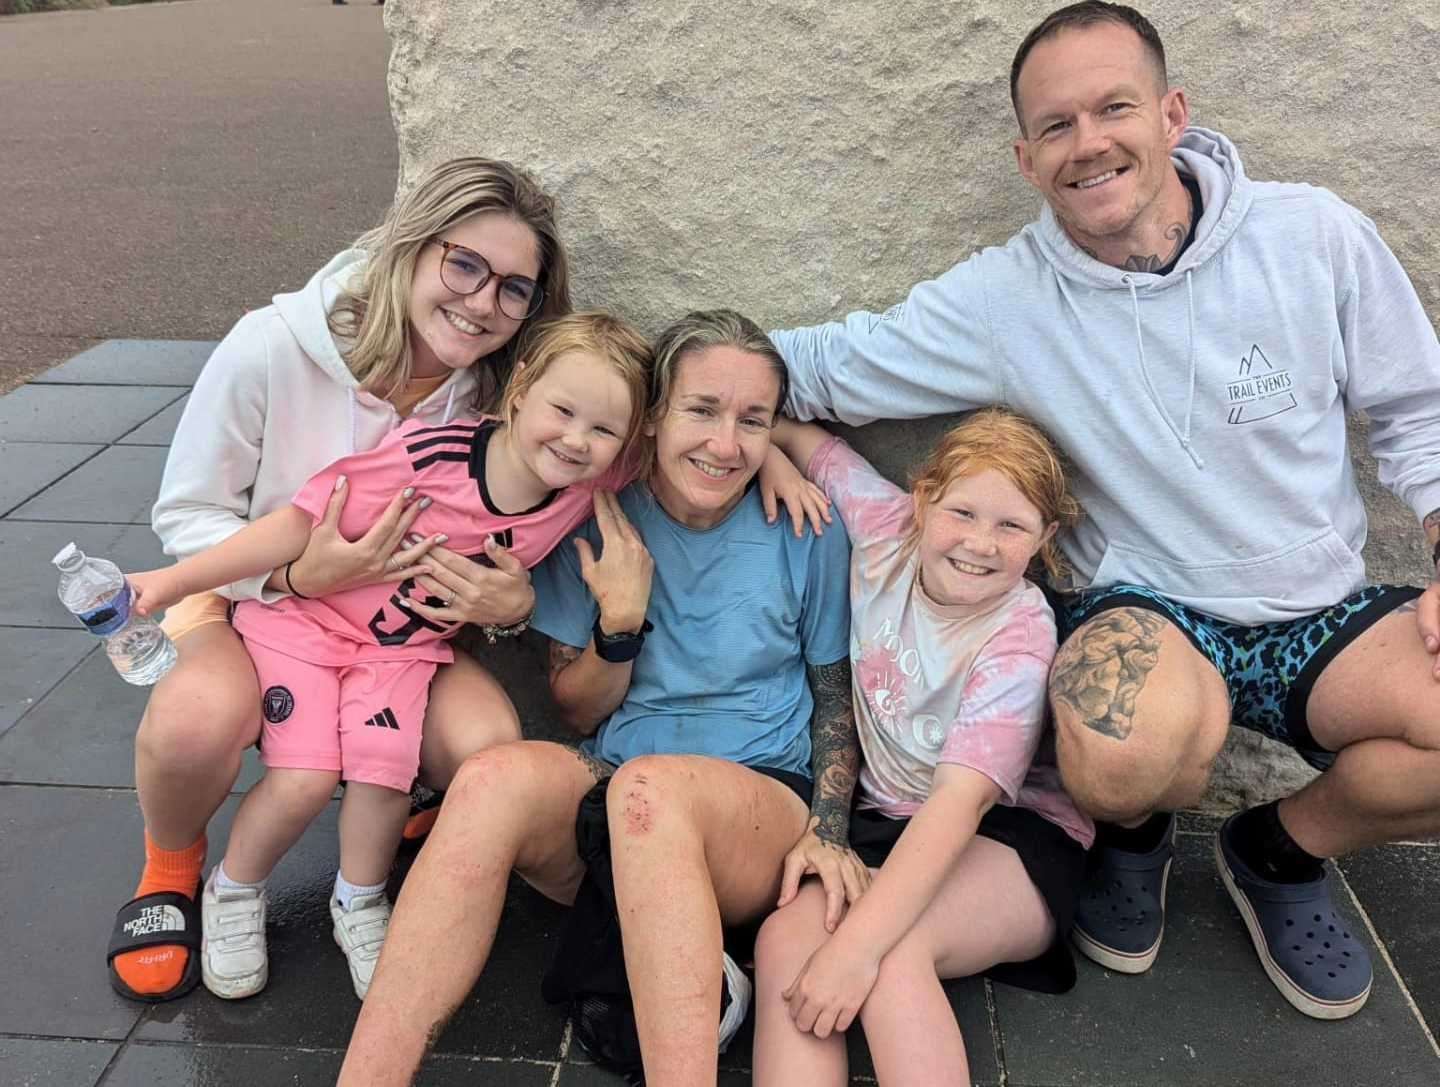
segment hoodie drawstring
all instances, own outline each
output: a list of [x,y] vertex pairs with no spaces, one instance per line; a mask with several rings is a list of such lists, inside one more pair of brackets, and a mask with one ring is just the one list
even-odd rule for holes
[[1188,311],[1188,389],[1183,431],[1179,430],[1164,407],[1150,378],[1145,356],[1137,290],[1132,276],[1127,274],[1121,278],[1130,291],[1140,369],[1146,389],[1151,401],[1173,435],[1197,468],[1204,469],[1205,463],[1190,444],[1190,433],[1193,414],[1197,364],[1196,355],[1192,271],[1187,269],[1185,276],[1186,280]]
[[[451,382],[442,421],[442,425],[447,423],[451,420],[455,397],[455,383]],[[1192,315],[1192,324],[1193,322],[1193,313]]]
[[351,456],[358,451],[358,411],[355,393],[352,388],[348,393],[348,410],[350,429],[350,450]]

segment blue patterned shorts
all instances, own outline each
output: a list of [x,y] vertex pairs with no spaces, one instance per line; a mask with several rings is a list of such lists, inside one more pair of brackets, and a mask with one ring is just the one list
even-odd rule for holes
[[1230,699],[1232,722],[1291,746],[1314,767],[1327,770],[1336,756],[1320,747],[1310,733],[1306,712],[1309,695],[1322,671],[1341,651],[1378,620],[1421,594],[1419,587],[1373,585],[1322,611],[1293,621],[1247,626],[1223,621],[1173,601],[1149,589],[1132,585],[1116,585],[1069,595],[1052,594],[1061,642],[1087,620],[1115,608],[1139,608],[1160,614],[1178,627],[1224,678]]

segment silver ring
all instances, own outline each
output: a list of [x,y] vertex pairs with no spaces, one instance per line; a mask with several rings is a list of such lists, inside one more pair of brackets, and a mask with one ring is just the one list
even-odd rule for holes
[[451,591],[445,601],[445,606],[450,607],[453,603],[456,596],[456,592]]
[[386,560],[385,567],[386,572],[391,573],[396,572],[399,568],[399,567],[396,557],[392,555]]

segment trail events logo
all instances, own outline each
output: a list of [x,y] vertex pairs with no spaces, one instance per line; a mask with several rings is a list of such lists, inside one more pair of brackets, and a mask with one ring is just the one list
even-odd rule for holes
[[1236,425],[1260,421],[1288,411],[1298,406],[1292,391],[1292,384],[1289,369],[1276,369],[1257,345],[1252,345],[1249,354],[1240,360],[1237,379],[1226,384],[1226,394],[1229,407],[1227,422]]

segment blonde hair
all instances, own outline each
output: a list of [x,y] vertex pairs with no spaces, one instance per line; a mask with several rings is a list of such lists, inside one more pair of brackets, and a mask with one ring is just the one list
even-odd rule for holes
[[354,242],[368,257],[360,283],[343,290],[329,317],[330,331],[349,344],[342,350],[347,364],[364,389],[388,398],[410,381],[414,367],[409,324],[409,300],[419,251],[437,235],[460,221],[485,212],[500,212],[531,228],[541,261],[537,281],[543,291],[541,307],[504,347],[476,363],[488,367],[493,383],[481,372],[479,406],[492,406],[513,369],[518,340],[528,324],[570,312],[568,261],[556,227],[554,202],[529,174],[506,162],[479,157],[465,157],[448,161],[427,172],[414,187],[398,196],[382,223]]
[[1007,478],[1040,513],[1045,525],[1056,524],[1059,529],[1041,546],[1037,559],[1052,578],[1061,576],[1067,567],[1055,541],[1060,532],[1073,526],[1082,516],[1081,507],[1069,491],[1065,462],[1054,444],[1041,428],[1025,417],[1004,408],[995,407],[978,410],[947,432],[911,474],[911,489],[919,509],[936,503],[956,480],[994,469]]
[[498,412],[508,426],[513,424],[519,401],[555,360],[566,354],[577,352],[600,357],[623,380],[629,392],[632,408],[620,455],[628,453],[639,436],[645,420],[653,357],[649,344],[641,333],[626,321],[602,311],[581,311],[530,326],[519,347],[520,363],[504,392]]
[[[784,407],[789,388],[788,372],[779,351],[761,328],[744,315],[728,308],[706,311],[693,311],[666,327],[653,342],[654,364],[647,415],[649,423],[658,426],[668,406],[673,385],[682,360],[713,347],[727,346],[762,358],[777,376],[779,391],[775,408],[777,414]],[[646,448],[640,477],[646,481],[652,476],[654,465],[653,449]]]

